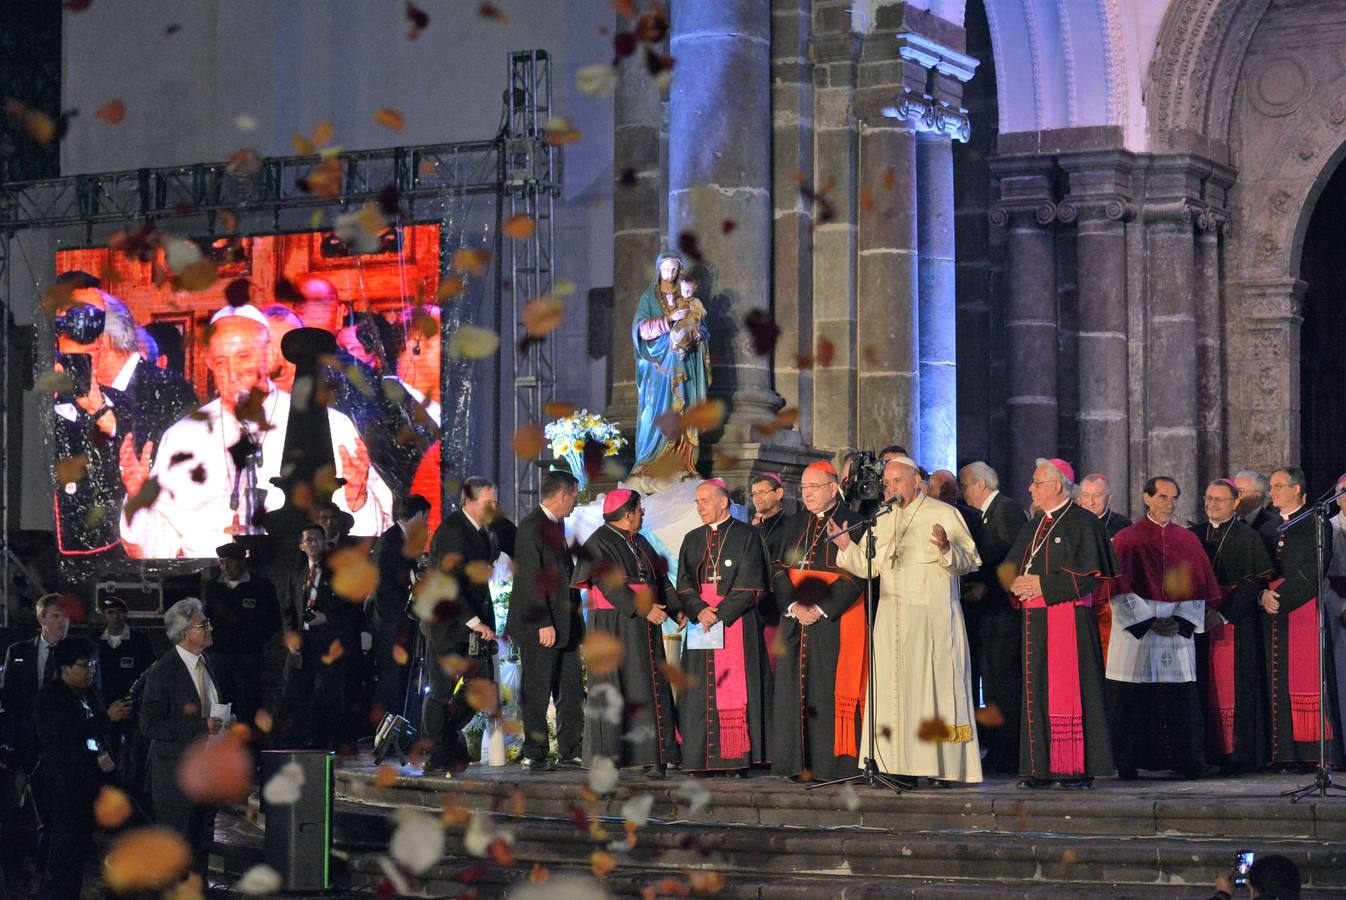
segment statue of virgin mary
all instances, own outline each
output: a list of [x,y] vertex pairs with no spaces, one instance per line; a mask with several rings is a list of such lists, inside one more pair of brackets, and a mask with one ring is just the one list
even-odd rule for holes
[[694,473],[699,440],[697,429],[690,428],[671,444],[656,423],[666,413],[679,414],[705,400],[710,382],[710,365],[707,347],[709,332],[703,320],[690,344],[677,349],[673,339],[674,325],[694,311],[679,302],[678,280],[684,273],[684,261],[676,252],[666,251],[657,256],[654,278],[639,299],[632,330],[635,354],[638,409],[633,475],[673,475],[679,472]]

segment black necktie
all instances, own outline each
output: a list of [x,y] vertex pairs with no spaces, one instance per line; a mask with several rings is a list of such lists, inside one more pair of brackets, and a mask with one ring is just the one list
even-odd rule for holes
[[55,674],[54,655],[54,647],[48,644],[45,662],[41,676],[41,681],[39,687],[44,687],[52,681]]

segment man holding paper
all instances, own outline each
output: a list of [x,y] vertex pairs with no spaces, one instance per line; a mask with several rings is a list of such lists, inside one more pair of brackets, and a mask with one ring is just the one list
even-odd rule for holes
[[678,572],[678,605],[687,629],[687,643],[681,661],[689,682],[679,698],[679,719],[683,742],[683,768],[689,771],[732,771],[743,777],[751,765],[767,762],[771,679],[757,606],[768,585],[768,567],[765,546],[757,529],[730,516],[728,488],[721,479],[712,479],[699,485],[694,500],[703,526],[688,532],[680,548]]

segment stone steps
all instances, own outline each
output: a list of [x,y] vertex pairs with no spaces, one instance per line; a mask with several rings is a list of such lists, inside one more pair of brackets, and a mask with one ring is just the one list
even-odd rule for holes
[[[1309,798],[1292,805],[1278,794],[1303,780],[1292,775],[1193,782],[1139,782],[1097,781],[1095,791],[1082,793],[1016,791],[1012,779],[973,788],[912,791],[899,796],[862,785],[848,795],[834,786],[807,792],[799,786],[761,775],[747,779],[710,779],[696,782],[712,792],[713,801],[705,811],[692,814],[677,797],[684,778],[656,782],[624,775],[616,791],[593,806],[597,815],[619,816],[622,804],[633,795],[653,794],[655,801],[653,816],[667,820],[762,825],[857,826],[904,832],[930,829],[1077,835],[1235,837],[1247,840],[1291,838],[1346,841],[1346,798]],[[468,810],[493,810],[512,803],[514,792],[520,792],[529,815],[568,817],[585,783],[582,773],[528,774],[515,767],[469,770],[466,777],[449,780],[403,773],[389,787],[376,787],[373,767],[338,770],[337,793],[352,800],[440,808],[447,797]]]

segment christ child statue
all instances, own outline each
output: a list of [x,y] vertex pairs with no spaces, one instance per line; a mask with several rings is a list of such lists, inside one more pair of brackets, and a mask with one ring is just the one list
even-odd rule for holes
[[689,275],[682,275],[678,280],[678,294],[673,299],[673,306],[670,316],[672,322],[670,338],[672,347],[679,357],[685,359],[687,355],[699,343],[701,325],[706,315],[706,310],[701,300],[696,297],[697,280]]

